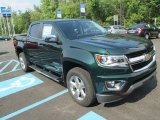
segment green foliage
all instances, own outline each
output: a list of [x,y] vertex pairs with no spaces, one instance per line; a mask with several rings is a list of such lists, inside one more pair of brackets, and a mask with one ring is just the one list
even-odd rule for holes
[[62,17],[66,19],[69,18],[80,18],[80,11],[79,4],[81,3],[85,3],[86,7],[86,18],[89,19],[96,21],[100,24],[104,26],[112,25],[114,24],[113,19],[113,15],[120,15],[120,2],[122,6],[122,25],[128,27],[132,25],[140,22],[144,22],[153,23],[156,16],[157,20],[157,25],[159,25],[160,27],[160,0],[41,0],[41,4],[38,8],[38,6],[34,6],[34,10],[29,10],[23,13],[20,11],[16,14],[14,14],[14,20],[16,33],[19,34],[27,31],[29,24],[34,21],[49,19],[56,19],[56,11],[61,9],[62,13]]
[[158,22],[155,24],[158,24],[156,25],[160,27],[160,16],[156,18],[158,19],[156,21]]
[[79,3],[78,2],[72,3],[72,4],[68,2],[68,3],[63,4],[59,5],[58,10],[61,10],[62,12],[62,17],[65,18],[79,18],[80,14],[79,13],[80,9],[79,11]]
[[29,24],[31,23],[30,16],[30,11],[26,11],[25,13],[22,13],[19,11],[18,15],[15,15],[14,18],[15,29],[16,33],[23,33],[27,32]]
[[37,6],[34,6],[34,10],[30,12],[30,18],[31,22],[36,21],[42,20],[43,19],[42,12],[41,8]]
[[56,12],[55,12],[58,6],[58,1],[56,0],[41,0],[41,7],[43,19],[55,19],[56,17]]

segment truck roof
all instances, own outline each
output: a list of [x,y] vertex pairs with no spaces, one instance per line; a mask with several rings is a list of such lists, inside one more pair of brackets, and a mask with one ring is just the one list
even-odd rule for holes
[[75,20],[73,21],[80,20],[88,20],[86,19],[55,19],[53,20],[42,20],[33,22],[33,23],[40,22],[52,22],[65,21],[70,21]]

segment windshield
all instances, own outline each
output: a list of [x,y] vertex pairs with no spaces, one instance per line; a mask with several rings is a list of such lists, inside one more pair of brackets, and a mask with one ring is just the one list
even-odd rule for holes
[[65,35],[67,38],[72,40],[74,39],[90,36],[101,35],[106,33],[106,30],[104,28],[92,21],[86,20],[69,20],[67,21],[59,21],[56,23],[57,25]]

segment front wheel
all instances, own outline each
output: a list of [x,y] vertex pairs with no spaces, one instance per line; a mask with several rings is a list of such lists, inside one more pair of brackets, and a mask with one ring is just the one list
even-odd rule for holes
[[72,69],[68,72],[67,77],[67,86],[71,95],[74,100],[75,101],[79,104],[83,106],[89,106],[94,103],[96,99],[95,94],[94,88],[92,82],[89,72],[88,72],[85,70],[81,68],[77,67]]

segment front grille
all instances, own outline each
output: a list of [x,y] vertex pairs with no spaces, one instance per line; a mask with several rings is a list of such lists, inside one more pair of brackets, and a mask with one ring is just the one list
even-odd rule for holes
[[129,58],[132,58],[137,57],[150,52],[153,51],[153,46],[149,48],[144,50],[139,51],[125,55]]
[[[132,58],[132,60],[136,58],[136,59],[137,60],[132,63],[130,61],[131,70],[132,68],[133,72],[136,71],[137,71],[143,68],[149,64],[153,61],[154,51],[153,52],[153,47],[151,47],[145,50],[140,51],[129,54],[126,55],[129,60],[129,62]],[[152,55],[150,59],[146,60],[144,57],[144,60],[142,59],[143,57],[142,58],[139,56],[144,56],[145,54],[149,54],[150,53]]]
[[147,50],[143,50],[141,51],[140,51],[132,53],[125,55],[129,58],[132,58],[140,56],[144,54],[145,53],[147,53]]
[[131,66],[133,71],[139,70],[140,69],[148,65],[153,59],[153,56],[150,60],[143,62],[135,64],[132,64]]

